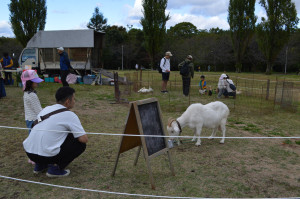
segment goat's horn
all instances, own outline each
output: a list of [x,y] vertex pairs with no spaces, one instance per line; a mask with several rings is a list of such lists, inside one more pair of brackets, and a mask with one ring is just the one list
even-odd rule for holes
[[171,123],[175,120],[173,118],[169,118],[168,121],[168,126],[171,127]]

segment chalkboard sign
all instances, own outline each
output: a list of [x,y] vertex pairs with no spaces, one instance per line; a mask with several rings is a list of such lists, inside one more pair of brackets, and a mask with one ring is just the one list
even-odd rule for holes
[[[152,98],[133,102],[130,103],[130,108],[126,124],[124,130],[124,134],[139,135],[158,135],[165,136],[163,125],[161,118],[161,113],[159,104],[156,98]],[[137,155],[134,164],[136,166],[141,149],[143,148],[144,155],[147,165],[151,184],[153,190],[155,187],[151,169],[150,162],[153,158],[159,155],[167,153],[169,159],[170,167],[172,174],[175,175],[174,169],[172,165],[171,156],[168,146],[166,137],[146,137],[126,136],[122,136],[118,154],[116,160],[115,166],[112,175],[114,177],[120,154],[136,147],[138,147]]]
[[[164,135],[163,128],[161,124],[161,122],[157,102],[154,102],[150,103],[138,105],[138,108],[141,120],[143,132],[144,135]],[[148,151],[148,155],[151,156],[151,155],[160,151],[166,148],[165,138],[161,137],[145,137],[146,145]]]

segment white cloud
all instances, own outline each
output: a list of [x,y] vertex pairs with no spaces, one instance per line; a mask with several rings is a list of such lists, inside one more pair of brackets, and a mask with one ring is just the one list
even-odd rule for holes
[[76,30],[81,29],[88,29],[87,26],[88,22],[81,22],[80,24],[73,27],[72,29]]
[[57,14],[70,14],[65,10],[52,10],[52,13]]
[[167,25],[168,27],[173,26],[181,22],[189,22],[193,24],[199,29],[205,29],[209,30],[211,28],[215,28],[219,27],[221,29],[229,29],[229,26],[226,20],[218,16],[209,17],[190,15],[192,14],[183,14],[185,15],[179,14],[173,14],[172,16],[171,14],[171,18],[167,23]]
[[1,21],[0,22],[0,37],[13,37],[15,36],[12,31],[11,28],[11,26],[8,21],[3,20]]
[[183,0],[185,1],[179,0],[169,0],[168,5],[168,9],[181,9],[185,7],[190,11],[190,13],[198,16],[201,15],[210,16],[214,16],[222,14],[227,12],[228,8],[229,2],[228,0]]
[[220,2],[224,2],[224,0],[183,0],[169,0],[168,3],[168,8],[171,9],[181,9],[182,7],[189,6],[208,6],[212,4],[215,4]]
[[142,4],[142,0],[135,0],[134,6],[133,7],[127,4],[124,6],[127,12],[128,13],[127,18],[124,19],[125,23],[129,25],[132,25],[140,27],[140,20],[142,16],[143,18],[142,8],[143,10]]
[[[228,29],[229,27],[226,17],[224,19],[224,10],[226,11],[228,6],[228,2],[223,0],[184,0],[186,1],[178,0],[169,0],[168,9],[166,12],[166,14],[170,13],[171,19],[167,23],[167,27],[173,26],[181,22],[189,22],[194,24],[199,29],[207,29],[214,28],[218,27],[224,29]],[[129,5],[124,6],[128,12],[128,16],[125,20],[126,24],[134,25],[136,27],[141,27],[140,22],[141,17],[143,17],[142,9],[142,0],[135,0],[135,3],[133,7]],[[189,12],[185,13],[180,13],[175,9],[188,4],[190,7]],[[199,13],[206,9],[205,13],[210,11],[208,10],[213,10],[213,6],[220,7],[220,9],[214,9],[214,16],[211,12],[209,15]],[[203,4],[204,8],[199,7]],[[226,8],[224,9],[225,4],[226,4]]]
[[[173,26],[181,22],[190,22],[194,24],[198,29],[207,29],[214,28],[218,27],[222,29],[229,29],[229,25],[227,21],[227,13],[229,4],[229,0],[169,0],[167,9],[166,13],[170,13],[171,19],[167,23],[167,27]],[[143,16],[142,11],[142,0],[135,0],[134,6],[129,5],[125,5],[125,9],[127,10],[127,18],[123,18],[124,24],[134,25],[133,26],[141,28],[140,21],[141,17]],[[262,17],[266,17],[266,14],[263,8],[256,2],[256,12],[255,12],[258,17],[258,22],[260,22]],[[299,17],[300,15],[300,0],[294,0],[297,11]]]

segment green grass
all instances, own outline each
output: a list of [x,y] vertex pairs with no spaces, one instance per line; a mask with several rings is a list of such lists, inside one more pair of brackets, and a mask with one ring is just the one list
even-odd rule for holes
[[[219,140],[202,139],[202,145],[198,147],[188,140],[183,144],[171,150],[176,176],[170,174],[169,166],[165,155],[154,158],[151,165],[157,190],[151,190],[146,165],[142,155],[140,155],[138,164],[135,168],[133,164],[136,153],[136,148],[121,154],[115,178],[110,177],[112,171],[120,142],[120,137],[110,136],[89,135],[89,142],[86,152],[67,167],[71,170],[71,174],[68,178],[54,179],[49,179],[44,174],[36,176],[32,174],[32,166],[27,163],[27,158],[22,147],[22,142],[27,136],[27,130],[22,131],[0,128],[0,141],[2,145],[0,152],[0,174],[18,178],[61,185],[120,192],[136,193],[190,197],[223,197],[234,198],[241,197],[245,198],[270,197],[300,197],[299,183],[300,147],[300,141],[289,139],[291,143],[282,145],[285,140],[233,140],[227,139],[224,145],[219,144]],[[272,100],[265,100],[259,90],[252,89],[251,80],[247,80],[246,84],[251,90],[238,96],[236,100],[230,99],[220,99],[230,108],[230,115],[228,119],[226,136],[235,137],[264,135],[271,136],[299,136],[300,123],[299,118],[299,111],[293,112],[287,111],[274,104]],[[73,111],[78,115],[85,130],[89,132],[122,133],[129,109],[128,103],[114,104],[114,87],[107,86],[72,85],[76,91],[76,105]],[[217,100],[215,96],[200,96],[196,86],[192,87],[190,99],[182,96],[181,81],[178,75],[171,73],[171,85],[169,94],[164,95],[160,93],[160,74],[148,71],[143,73],[143,82],[142,87],[150,85],[155,91],[151,94],[142,94],[133,92],[129,95],[123,94],[126,86],[120,86],[121,92],[121,98],[131,101],[154,97],[158,98],[162,111],[163,122],[165,127],[169,117],[179,117],[186,108],[192,103],[206,103]],[[0,198],[131,198],[126,197],[72,190],[62,189],[8,180],[0,179]],[[6,87],[7,97],[0,100],[0,125],[25,127],[22,93],[22,89],[15,87]],[[52,83],[42,83],[38,89],[38,95],[43,107],[50,105],[55,103],[54,95],[59,85]],[[238,77],[266,80],[267,77],[275,81],[276,75],[267,76],[259,74],[242,74]],[[215,87],[219,73],[205,73],[208,84]],[[182,135],[193,135],[193,130],[185,127]],[[197,73],[191,84],[197,85],[201,73]],[[203,129],[202,136],[207,136],[211,135],[211,130]],[[264,82],[253,83],[253,88],[259,88]],[[245,85],[245,81],[238,79],[238,85]],[[297,76],[284,76],[287,78],[297,80]],[[235,83],[236,73],[230,74]],[[283,80],[283,76],[276,77]],[[218,131],[217,136],[222,135]]]

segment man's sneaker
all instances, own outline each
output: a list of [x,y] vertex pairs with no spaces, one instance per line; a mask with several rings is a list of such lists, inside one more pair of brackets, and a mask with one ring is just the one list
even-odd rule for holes
[[35,167],[34,168],[33,173],[38,174],[44,171],[48,168],[48,165],[46,165],[35,163]]
[[46,174],[49,177],[64,177],[69,175],[70,174],[70,170],[67,170],[61,169],[57,166],[51,165],[51,167],[50,165]]

